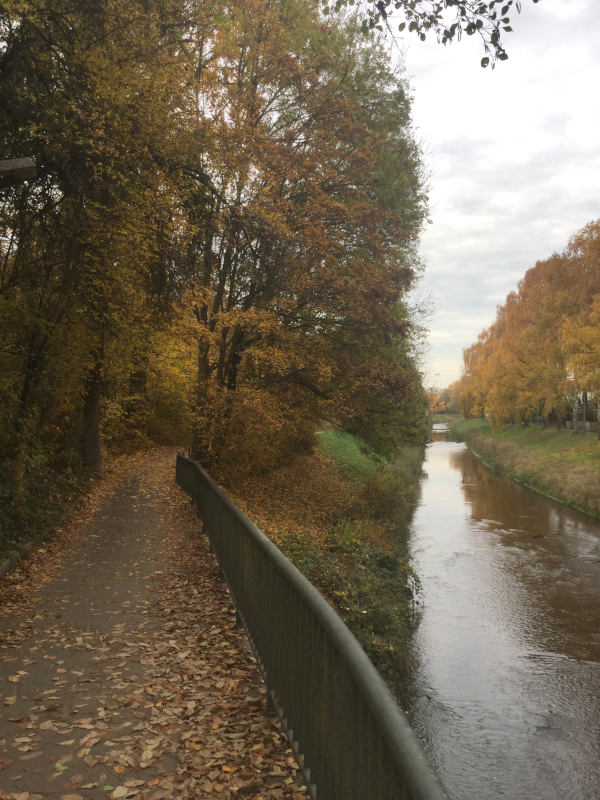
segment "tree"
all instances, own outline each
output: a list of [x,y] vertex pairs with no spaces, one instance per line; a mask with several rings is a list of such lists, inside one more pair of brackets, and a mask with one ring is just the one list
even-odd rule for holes
[[190,222],[198,231],[187,256],[196,293],[195,313],[198,330],[198,387],[194,452],[210,463],[240,456],[242,430],[245,453],[252,446],[247,420],[251,415],[257,443],[253,459],[266,463],[289,451],[293,442],[308,442],[317,419],[326,417],[383,448],[417,430],[426,408],[412,350],[412,323],[401,299],[419,268],[413,245],[425,212],[417,150],[408,132],[408,99],[402,80],[391,72],[383,52],[365,44],[356,25],[324,26],[309,3],[271,4],[250,0],[223,11],[225,32],[216,39],[206,30],[202,35],[202,67],[195,87],[206,111],[197,119],[204,138],[220,144],[205,158],[190,195]]
[[441,394],[434,390],[428,390],[427,393],[429,408],[429,413],[432,415],[445,412],[447,409],[446,403]]
[[494,324],[479,336],[478,341],[464,352],[465,373],[461,383],[465,413],[486,413],[497,428],[510,421],[524,424],[541,417],[546,425],[553,419],[559,426],[571,409],[576,427],[581,395],[597,392],[597,296],[600,291],[600,223],[596,220],[574,236],[563,253],[554,255],[527,271],[516,291],[509,294],[504,305],[499,307]]
[[[162,201],[170,204],[169,177],[156,158],[168,158],[176,143],[175,107],[177,67],[158,6],[141,9],[122,2],[81,3],[68,0],[44,0],[42,4],[4,3],[0,12],[0,69],[2,76],[0,103],[5,110],[0,123],[0,140],[6,154],[32,154],[38,166],[38,176],[23,187],[2,187],[3,203],[0,219],[2,270],[0,278],[0,321],[5,347],[0,357],[6,390],[1,436],[10,459],[9,482],[17,499],[22,498],[31,451],[39,447],[45,454],[69,451],[78,438],[85,466],[102,473],[99,425],[102,389],[110,378],[110,359],[116,340],[143,334],[144,320],[148,320],[156,224]],[[59,447],[61,429],[65,437]]]
[[[450,0],[365,0],[361,5],[365,13],[362,25],[364,30],[381,29],[384,24],[391,33],[391,15],[399,11],[405,19],[399,24],[399,30],[413,32],[424,41],[430,32],[444,45],[461,39],[463,33],[469,36],[476,34],[481,38],[485,54],[481,61],[481,67],[493,66],[496,60],[504,61],[509,57],[502,43],[503,34],[512,31],[509,14],[514,9],[520,13],[521,3],[517,0]],[[342,8],[354,5],[354,0],[322,0],[324,8],[327,12],[339,12]],[[540,0],[532,0],[535,4]]]
[[[24,509],[27,488],[38,484],[45,465],[102,471],[102,443],[115,444],[128,428],[138,441],[147,433],[181,435],[185,410],[192,407],[195,452],[216,469],[265,469],[313,442],[314,430],[324,419],[357,433],[383,452],[421,434],[427,411],[416,354],[420,332],[404,299],[420,270],[415,244],[426,210],[418,149],[410,132],[409,92],[373,37],[365,39],[356,21],[324,21],[313,0],[238,0],[234,3],[43,0],[34,5],[11,0],[0,7],[1,141],[6,155],[31,154],[39,167],[37,178],[22,186],[3,187],[0,208],[0,443],[9,496]],[[196,391],[190,400],[190,341],[196,343]],[[165,423],[166,409],[176,409],[177,425]]]

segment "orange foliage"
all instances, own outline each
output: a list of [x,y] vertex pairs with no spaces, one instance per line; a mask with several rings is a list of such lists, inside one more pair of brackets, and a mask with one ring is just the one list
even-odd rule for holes
[[478,341],[464,351],[464,374],[460,382],[460,396],[465,416],[487,415],[495,426],[499,427],[508,422],[521,422],[525,424],[534,419],[561,422],[571,412],[577,420],[584,391],[590,399],[600,397],[599,349],[600,333],[600,220],[589,224],[573,237],[565,251],[537,264],[527,272],[515,292],[509,294],[504,305],[499,308],[495,322],[479,336]]

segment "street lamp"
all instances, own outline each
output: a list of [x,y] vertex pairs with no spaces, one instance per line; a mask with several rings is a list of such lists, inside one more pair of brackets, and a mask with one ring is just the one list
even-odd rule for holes
[[37,170],[36,166],[31,158],[19,158],[15,159],[5,160],[0,161],[0,184],[5,183],[24,180],[35,177]]

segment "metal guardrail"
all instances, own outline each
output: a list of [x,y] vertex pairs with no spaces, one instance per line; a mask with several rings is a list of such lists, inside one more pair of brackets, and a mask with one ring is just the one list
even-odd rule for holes
[[271,700],[277,710],[313,798],[320,800],[445,800],[447,795],[427,762],[421,746],[387,687],[351,632],[315,588],[219,488],[197,463],[180,454],[177,459],[176,481],[191,496],[196,505],[261,668]]

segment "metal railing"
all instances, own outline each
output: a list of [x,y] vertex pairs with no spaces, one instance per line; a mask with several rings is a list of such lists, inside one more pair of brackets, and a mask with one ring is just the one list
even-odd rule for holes
[[313,798],[320,800],[441,800],[447,797],[440,783],[427,762],[423,750],[386,685],[351,632],[315,588],[219,488],[197,463],[179,454],[177,461],[176,483],[191,496],[196,505],[265,679],[269,696],[279,715]]

